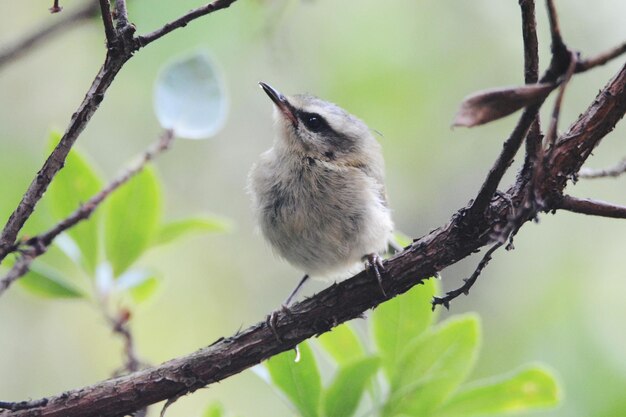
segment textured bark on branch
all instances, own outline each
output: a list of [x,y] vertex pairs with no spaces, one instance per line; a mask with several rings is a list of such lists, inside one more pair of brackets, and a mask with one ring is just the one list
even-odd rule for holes
[[[375,280],[363,271],[349,280],[336,284],[308,299],[293,306],[290,313],[279,312],[277,316],[277,329],[283,339],[279,342],[264,321],[187,356],[175,359],[158,366],[49,398],[42,406],[26,410],[0,413],[1,417],[75,417],[122,416],[156,402],[188,393],[242,371],[313,336],[324,332],[345,321],[362,316],[364,312],[385,301]],[[385,290],[390,298],[403,293],[444,268],[468,256],[490,242],[492,232],[507,224],[517,204],[523,200],[527,187],[523,176],[519,176],[516,183],[507,191],[510,196],[496,195],[482,215],[467,217],[467,206],[455,213],[449,223],[417,240],[403,251],[385,262],[386,273],[384,280]],[[553,150],[546,157],[544,179],[538,192],[545,203],[543,211],[558,209],[568,179],[573,178],[593,149],[623,116],[626,110],[626,67],[625,65],[599,94],[588,109],[556,140]]]

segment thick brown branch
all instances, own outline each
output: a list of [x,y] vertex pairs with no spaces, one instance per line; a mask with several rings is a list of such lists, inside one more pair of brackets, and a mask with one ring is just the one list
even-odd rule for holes
[[3,48],[0,51],[0,69],[5,65],[32,50],[38,45],[45,41],[52,39],[54,35],[58,34],[68,29],[77,27],[77,23],[86,21],[97,14],[98,10],[98,3],[93,0],[89,0],[75,10],[64,12],[51,22],[43,26],[39,26],[31,33],[12,44]]
[[[46,405],[28,410],[13,412],[0,412],[0,417],[93,417],[120,416],[154,403],[188,393],[242,371],[278,353],[291,349],[303,340],[324,332],[343,322],[360,316],[366,311],[385,301],[375,280],[365,271],[348,280],[334,285],[310,298],[291,307],[289,313],[277,312],[277,329],[283,341],[278,340],[264,321],[226,339],[220,339],[212,345],[187,356],[172,360],[158,366],[49,398]],[[489,242],[494,225],[507,225],[512,205],[504,197],[494,199],[482,215],[473,219],[467,216],[467,208],[462,209],[454,215],[450,222],[416,241],[406,249],[385,262],[385,289],[389,297],[401,294],[428,277],[468,256]],[[618,120],[623,116],[626,103],[626,69],[622,69],[602,91],[589,108],[555,144],[557,151],[552,155],[550,169],[557,179],[548,183],[551,192],[560,197],[568,179],[575,174],[598,141],[613,129]],[[520,201],[523,185],[517,184],[511,188],[513,201]],[[556,201],[550,201],[555,205],[546,207],[546,211],[557,207]]]
[[582,199],[565,195],[561,200],[557,208],[560,209],[582,214],[614,218],[626,219],[626,206],[615,205],[613,204],[601,201],[589,199]]

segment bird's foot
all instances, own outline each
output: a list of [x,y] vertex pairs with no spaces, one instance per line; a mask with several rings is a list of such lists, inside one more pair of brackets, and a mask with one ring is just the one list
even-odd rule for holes
[[368,272],[373,273],[378,283],[380,289],[383,295],[387,298],[387,295],[384,289],[383,284],[381,272],[384,274],[385,270],[382,259],[377,253],[371,253],[363,257],[366,263],[366,268]]
[[291,310],[289,308],[287,304],[281,304],[281,307],[277,310],[275,310],[267,316],[266,320],[266,324],[271,331],[278,342],[282,344],[283,340],[279,333],[277,329],[278,315],[281,313],[287,315],[291,314]]

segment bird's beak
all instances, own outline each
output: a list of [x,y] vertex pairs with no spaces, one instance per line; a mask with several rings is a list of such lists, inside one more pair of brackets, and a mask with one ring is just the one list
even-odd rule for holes
[[282,93],[278,91],[264,82],[258,82],[261,87],[274,103],[285,117],[287,117],[294,125],[298,125],[298,118],[296,117],[295,110]]

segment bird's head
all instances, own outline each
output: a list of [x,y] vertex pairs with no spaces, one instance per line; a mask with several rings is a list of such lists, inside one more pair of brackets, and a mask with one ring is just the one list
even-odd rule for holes
[[279,145],[285,147],[289,151],[316,159],[354,164],[366,164],[374,156],[380,153],[379,145],[364,122],[334,104],[306,94],[286,96],[262,81],[260,85],[276,106],[275,118],[279,127]]

